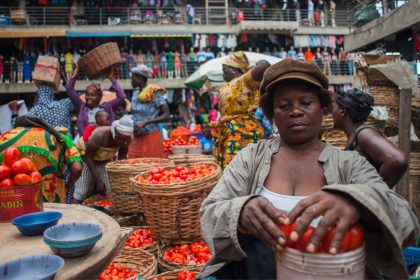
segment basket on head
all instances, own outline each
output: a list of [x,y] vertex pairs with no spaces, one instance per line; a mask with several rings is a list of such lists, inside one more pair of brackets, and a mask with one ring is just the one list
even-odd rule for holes
[[113,202],[115,212],[121,214],[137,214],[143,212],[142,204],[132,186],[129,178],[157,166],[167,167],[168,166],[174,166],[174,162],[168,159],[156,158],[139,158],[135,159],[123,160],[111,162],[106,165],[106,169],[108,173],[108,176],[112,191],[111,195]]
[[168,157],[171,161],[172,159],[176,165],[199,164],[212,163],[216,163],[216,161],[215,157],[207,155],[186,154],[181,154],[179,155],[171,155]]
[[121,62],[121,57],[117,42],[110,42],[109,43],[103,44],[99,46],[82,56],[78,63],[82,70],[84,70],[86,74],[89,79],[93,79],[108,75],[111,67],[119,65]]
[[112,262],[115,265],[121,265],[119,264],[125,265],[126,268],[137,275],[129,280],[136,280],[139,278],[137,277],[146,278],[157,273],[157,261],[154,255],[144,250],[138,250],[135,252],[127,252],[124,248],[121,252]]
[[[146,280],[160,279],[164,278],[166,280],[178,280],[178,274],[184,270],[185,269],[179,269],[177,270],[169,271],[161,273],[156,275],[152,275],[151,277],[146,278]],[[193,270],[187,269],[195,273],[196,279],[200,271],[196,270]]]
[[188,270],[197,272],[201,272],[205,265],[201,265],[195,264],[194,265],[190,264],[179,264],[172,262],[171,262],[164,260],[162,256],[164,251],[168,250],[169,249],[178,244],[167,244],[165,245],[159,246],[157,260],[159,271],[165,272],[177,270],[183,270],[187,269]]
[[[155,240],[153,243],[140,248],[134,248],[126,247],[124,244],[124,251],[128,254],[136,253],[139,250],[144,250],[154,255],[156,255],[158,251],[157,241]],[[129,237],[132,235],[135,230],[140,229],[146,230],[150,231],[150,228],[147,226],[136,226],[132,227],[128,227],[126,228],[131,230],[131,233]]]
[[[212,166],[215,170],[213,173],[205,177],[183,183],[169,184],[155,184],[141,183],[135,180],[140,176],[148,177],[150,172],[144,172],[137,176],[130,179],[133,184],[134,188],[138,193],[143,203],[143,208],[146,220],[149,225],[154,237],[161,242],[175,242],[181,240],[197,240],[201,238],[199,210],[202,203],[216,184],[221,175],[221,168],[216,164],[207,162],[206,166]],[[174,168],[168,167],[169,171]]]

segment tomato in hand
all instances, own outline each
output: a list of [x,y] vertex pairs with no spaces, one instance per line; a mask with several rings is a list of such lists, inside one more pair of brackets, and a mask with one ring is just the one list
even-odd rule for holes
[[27,185],[31,185],[32,183],[31,177],[29,175],[25,174],[16,174],[13,180],[14,185],[18,186]]
[[16,161],[20,160],[22,158],[20,153],[16,147],[8,147],[4,152],[3,162],[7,165],[10,166]]
[[351,238],[347,251],[351,251],[355,250],[359,248],[363,245],[364,235],[363,229],[360,225],[356,224],[352,226],[351,226],[349,230]]
[[9,166],[5,165],[0,165],[0,181],[2,181],[6,179],[10,178],[12,171],[11,173],[11,168]]
[[313,236],[313,234],[315,230],[315,228],[311,226],[309,226],[302,235],[297,242],[297,248],[302,251],[306,252],[307,251],[306,249],[307,247],[310,243]]
[[34,171],[29,175],[31,176],[31,180],[32,184],[34,184],[40,182],[42,179],[42,177],[40,173],[36,171]]
[[13,185],[13,180],[11,179],[4,179],[4,180],[0,182],[0,187],[12,187]]

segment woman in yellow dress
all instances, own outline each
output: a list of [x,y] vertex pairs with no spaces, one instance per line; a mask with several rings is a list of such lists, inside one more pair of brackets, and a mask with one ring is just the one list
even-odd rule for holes
[[249,69],[249,62],[244,52],[239,51],[232,54],[223,64],[223,69],[225,84],[219,91],[219,106],[221,118],[218,122],[214,123],[212,132],[214,144],[213,154],[217,159],[218,164],[224,169],[239,151],[250,143],[256,143],[258,140],[266,138],[264,130],[260,121],[255,118],[255,112],[259,107],[260,100],[259,89],[259,85],[262,80],[264,72],[270,65],[267,61],[261,60],[251,69]]
[[[42,181],[43,201],[50,202],[66,203],[66,198],[67,190],[72,188],[77,180],[80,176],[82,168],[82,159],[77,148],[70,137],[64,134],[60,134],[41,127],[29,127],[19,126],[0,135],[0,162],[3,162],[3,152],[9,147],[16,147],[21,153],[23,157],[29,158],[33,161],[35,166],[42,175]],[[71,173],[66,186],[65,173],[65,169],[66,165],[70,165]]]

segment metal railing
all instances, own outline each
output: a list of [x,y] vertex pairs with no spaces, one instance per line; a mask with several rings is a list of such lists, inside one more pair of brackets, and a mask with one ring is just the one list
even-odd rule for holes
[[[21,17],[16,19],[12,18],[8,21],[0,21],[0,25],[33,25],[37,26],[78,25],[109,25],[144,24],[186,24],[203,25],[210,24],[215,25],[238,24],[241,20],[266,21],[297,21],[304,26],[350,26],[354,21],[351,14],[345,10],[330,11],[322,12],[317,10],[310,14],[304,9],[298,11],[291,9],[281,9],[235,8],[222,8],[214,7],[204,8],[196,7],[194,16],[189,16],[185,8],[131,8],[127,7],[97,8],[85,8],[79,12],[72,12],[71,7],[28,7],[26,10],[26,17]],[[12,11],[18,8],[0,7],[0,16],[6,17],[10,17]]]
[[[25,77],[27,82],[31,82],[32,78],[31,76],[33,69],[29,70],[29,76],[24,76],[24,65],[20,66],[16,65],[12,68],[9,61],[4,61],[4,68],[3,77],[0,78],[0,83],[18,83],[25,82]],[[353,61],[351,60],[345,61],[329,61],[328,65],[322,61],[316,61],[320,68],[328,75],[342,75],[347,76],[353,74]],[[200,67],[200,63],[196,62],[188,62],[182,66],[178,76],[176,71],[170,72],[166,71],[166,75],[164,76],[161,68],[153,74],[152,78],[167,79],[172,77],[168,77],[171,72],[173,79],[186,79],[195,71]],[[116,67],[116,73],[115,75],[117,79],[130,79],[131,77],[127,63],[121,63],[119,67]],[[87,78],[83,71],[81,71],[78,77],[79,80],[86,80]],[[65,69],[64,63],[61,63],[61,68]]]

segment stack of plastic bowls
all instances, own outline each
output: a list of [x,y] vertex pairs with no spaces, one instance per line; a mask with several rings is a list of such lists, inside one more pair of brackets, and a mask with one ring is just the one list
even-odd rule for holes
[[89,223],[74,222],[72,223],[67,223],[54,226],[47,229],[44,233],[44,242],[48,245],[55,254],[68,258],[75,257],[79,257],[88,254],[94,247],[96,243],[102,236],[102,231],[101,227],[95,224]]

